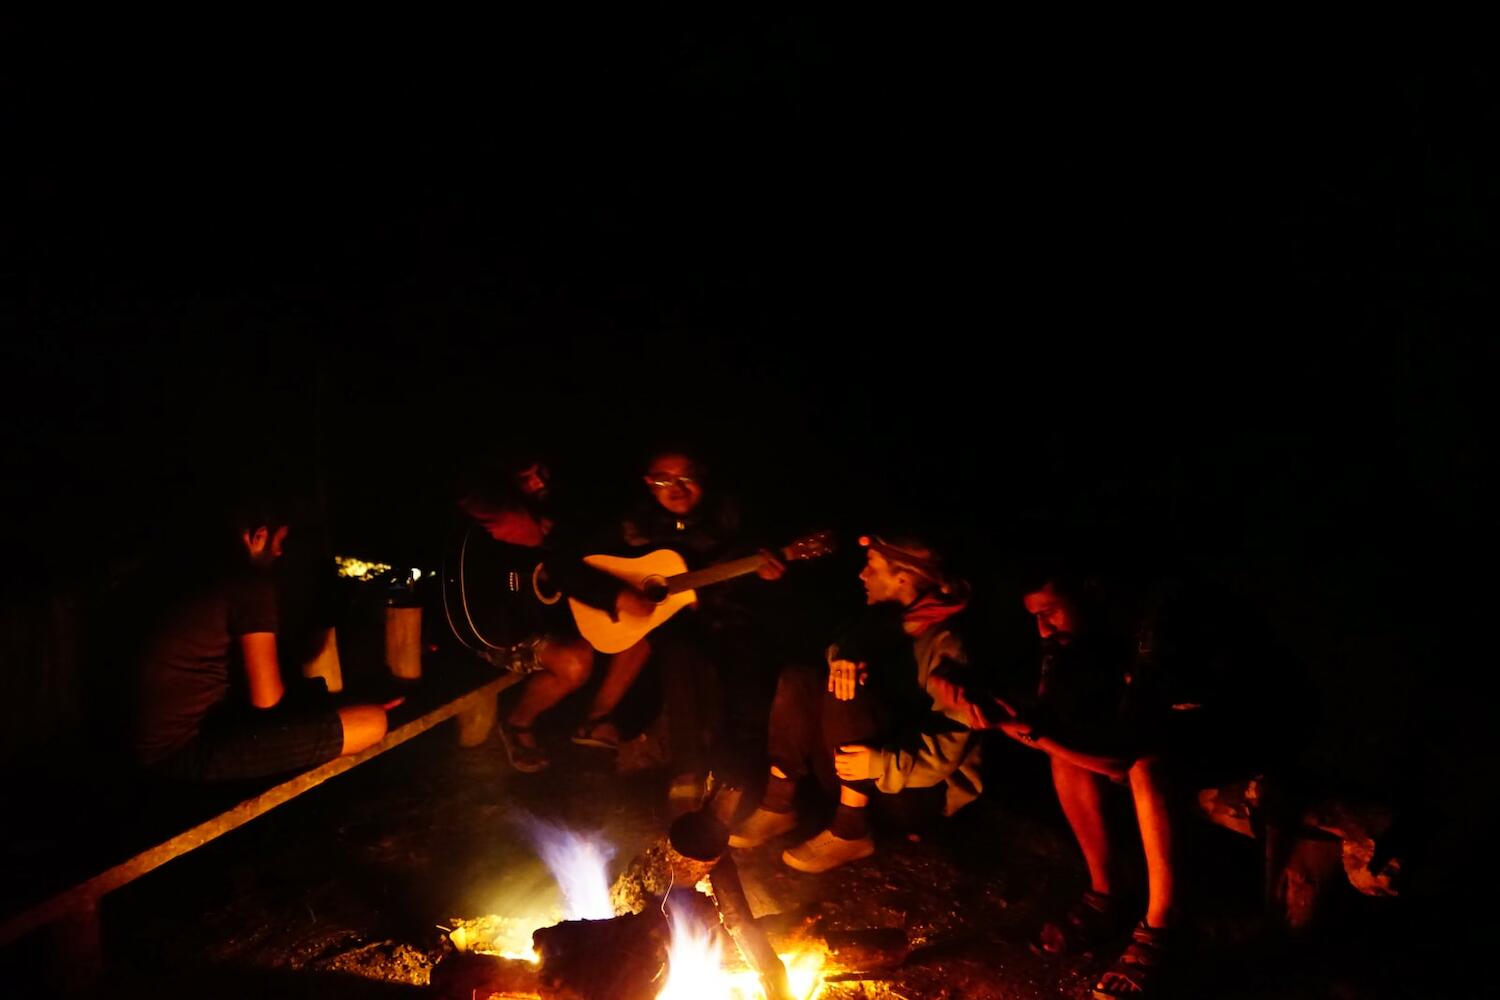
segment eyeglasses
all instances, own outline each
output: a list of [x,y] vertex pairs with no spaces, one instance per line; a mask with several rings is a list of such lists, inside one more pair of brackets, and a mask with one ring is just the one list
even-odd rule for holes
[[685,476],[655,479],[649,478],[645,481],[649,487],[656,490],[666,490],[674,487],[687,488],[694,486],[697,482],[696,478]]

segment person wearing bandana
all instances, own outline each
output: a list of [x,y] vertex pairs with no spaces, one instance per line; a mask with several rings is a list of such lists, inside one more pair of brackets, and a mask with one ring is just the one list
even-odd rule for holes
[[825,789],[837,791],[838,805],[830,825],[810,839],[783,852],[784,863],[803,872],[822,872],[874,854],[866,810],[875,795],[921,799],[934,812],[950,815],[979,795],[979,737],[967,727],[968,707],[962,693],[968,666],[956,619],[969,603],[969,586],[946,571],[940,553],[921,539],[903,536],[862,537],[867,559],[860,575],[869,609],[855,626],[845,631],[825,652],[826,667],[793,666],[781,673],[769,723],[770,775],[763,802],[730,836],[732,847],[754,847],[793,830],[799,823],[792,804],[797,784],[804,776],[814,775]]

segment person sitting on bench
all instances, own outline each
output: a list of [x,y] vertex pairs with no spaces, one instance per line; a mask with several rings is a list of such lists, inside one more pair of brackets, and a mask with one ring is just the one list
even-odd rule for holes
[[384,738],[387,725],[386,707],[370,704],[333,707],[324,691],[287,690],[277,656],[277,603],[271,568],[281,555],[289,530],[286,517],[265,499],[245,503],[233,518],[236,541],[229,568],[216,571],[206,585],[171,603],[146,645],[138,668],[131,749],[138,764],[161,777],[193,782],[229,781],[256,778],[313,767],[343,755],[356,754]]

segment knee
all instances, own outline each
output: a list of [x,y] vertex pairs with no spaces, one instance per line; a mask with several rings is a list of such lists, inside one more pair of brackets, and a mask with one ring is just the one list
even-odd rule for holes
[[361,751],[383,739],[387,731],[387,712],[378,705],[355,705],[342,707],[338,711],[343,732],[342,754],[347,755]]
[[1131,789],[1136,796],[1147,795],[1155,797],[1165,797],[1171,784],[1169,767],[1162,757],[1154,755],[1141,758],[1132,763],[1128,773]]
[[579,642],[560,647],[553,651],[546,664],[547,668],[567,690],[571,691],[582,687],[588,680],[592,672],[594,657],[593,649],[585,643]]
[[785,666],[778,675],[775,696],[776,703],[794,703],[815,702],[826,686],[816,669],[804,664]]

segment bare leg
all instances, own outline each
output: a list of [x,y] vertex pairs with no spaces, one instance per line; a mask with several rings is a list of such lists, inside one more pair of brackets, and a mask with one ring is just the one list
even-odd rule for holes
[[1174,914],[1175,904],[1175,845],[1168,787],[1161,762],[1153,757],[1135,762],[1129,776],[1147,865],[1148,891],[1147,926],[1159,928],[1168,926]]
[[[508,725],[525,728],[531,726],[538,716],[586,683],[592,670],[594,652],[583,639],[565,643],[547,644],[539,658],[543,669],[528,680],[520,697],[506,719]],[[517,739],[525,746],[535,746],[528,734],[518,734]]]
[[383,739],[387,730],[387,712],[378,705],[354,705],[339,708],[338,712],[343,730],[343,744],[340,755],[356,754]]
[[839,799],[840,805],[852,808],[863,808],[867,806],[869,799],[868,795],[861,793],[846,785],[841,785],[839,789]]
[[610,715],[639,676],[650,655],[649,640],[643,639],[624,651],[611,655],[604,678],[589,710],[589,718],[594,719]]
[[1111,893],[1109,842],[1101,795],[1104,778],[1100,775],[1053,757],[1052,762],[1053,777],[1060,804],[1084,856],[1089,871],[1092,891],[1105,896]]

